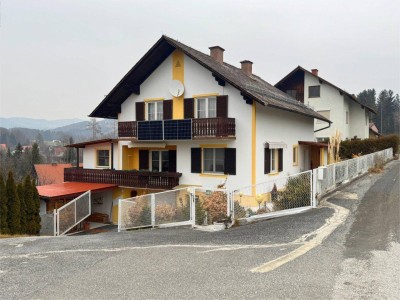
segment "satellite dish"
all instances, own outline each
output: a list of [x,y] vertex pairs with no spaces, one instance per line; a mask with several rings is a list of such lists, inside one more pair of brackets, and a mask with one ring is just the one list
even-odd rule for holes
[[178,97],[182,95],[184,91],[184,87],[182,83],[178,80],[172,80],[168,88],[170,94],[175,97]]

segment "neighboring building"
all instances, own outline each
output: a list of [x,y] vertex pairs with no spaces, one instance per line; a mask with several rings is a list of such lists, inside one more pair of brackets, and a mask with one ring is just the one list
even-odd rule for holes
[[329,120],[252,73],[252,62],[245,60],[241,62],[241,68],[237,68],[223,61],[223,50],[220,46],[210,47],[210,56],[163,35],[157,42],[121,80],[95,109],[89,117],[117,119],[119,138],[93,141],[68,145],[77,149],[83,149],[83,168],[65,169],[65,181],[115,184],[119,186],[113,190],[112,199],[104,200],[105,206],[113,202],[112,219],[116,223],[118,199],[174,188],[178,186],[200,186],[213,188],[226,180],[226,188],[233,189],[266,181],[273,176],[284,176],[317,167],[327,161],[326,145],[314,142],[314,119],[329,124]]
[[72,165],[68,163],[66,164],[62,164],[53,163],[49,164],[35,164],[34,166],[37,178],[37,185],[41,186],[43,185],[56,184],[60,184],[64,182],[64,169],[66,168],[70,168],[73,166]]
[[7,150],[8,149],[6,144],[0,144],[0,151],[2,151],[6,152]]
[[376,138],[382,135],[380,134],[378,129],[374,123],[373,122],[369,124],[369,138]]
[[336,129],[340,132],[343,140],[356,138],[361,139],[369,138],[369,130],[370,114],[375,112],[373,109],[360,103],[355,96],[341,89],[322,78],[318,74],[318,70],[314,69],[310,71],[298,66],[274,86],[294,98],[298,101],[307,105],[328,119],[332,121],[331,126],[317,119],[315,121],[315,135],[318,141],[328,141],[330,136],[335,134]]

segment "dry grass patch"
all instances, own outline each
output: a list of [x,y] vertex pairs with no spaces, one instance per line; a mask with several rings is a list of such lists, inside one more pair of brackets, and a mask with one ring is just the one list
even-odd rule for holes
[[25,234],[18,235],[20,234],[15,235],[5,234],[0,234],[0,239],[10,238],[25,237],[31,237],[28,235],[23,235]]

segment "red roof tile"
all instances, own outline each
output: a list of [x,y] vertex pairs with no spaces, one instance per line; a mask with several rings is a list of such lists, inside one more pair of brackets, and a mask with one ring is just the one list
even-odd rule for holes
[[46,198],[58,198],[68,196],[77,196],[89,190],[94,191],[100,191],[110,189],[117,187],[117,185],[111,184],[90,183],[74,182],[65,182],[60,184],[53,184],[41,186],[37,186],[38,191],[40,196]]

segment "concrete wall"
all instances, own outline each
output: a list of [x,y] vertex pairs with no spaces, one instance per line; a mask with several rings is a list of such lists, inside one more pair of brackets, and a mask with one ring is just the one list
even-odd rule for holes
[[[83,168],[94,169],[96,168],[103,169],[105,168],[99,167],[98,168],[96,160],[97,156],[96,151],[99,150],[108,150],[112,149],[110,143],[103,143],[101,144],[89,145],[84,148],[83,151]],[[114,151],[113,156],[114,154],[113,164],[114,162],[114,167],[115,169],[119,168],[119,147],[117,143],[113,144]],[[111,158],[111,151],[110,153],[110,160]]]
[[350,119],[351,117],[350,124],[351,124],[350,131],[350,136],[352,139],[355,135],[358,138],[364,139],[369,137],[369,117],[368,110],[364,108],[363,110],[361,106],[361,105],[353,101],[350,101],[350,106],[349,104],[350,112]]

